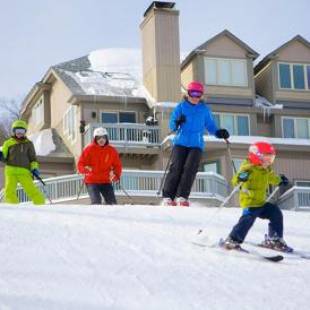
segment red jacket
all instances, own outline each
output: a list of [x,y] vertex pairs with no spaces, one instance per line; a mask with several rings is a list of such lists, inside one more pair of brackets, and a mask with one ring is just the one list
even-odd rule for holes
[[85,147],[79,159],[78,164],[78,172],[86,175],[84,180],[86,184],[97,183],[111,183],[110,176],[110,172],[113,171],[115,175],[117,180],[119,180],[121,175],[122,169],[122,165],[118,153],[115,148],[109,145],[99,146],[94,140],[92,143]]

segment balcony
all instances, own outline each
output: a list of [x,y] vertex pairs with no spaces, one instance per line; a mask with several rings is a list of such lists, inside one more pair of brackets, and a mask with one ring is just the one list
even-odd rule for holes
[[84,141],[84,145],[86,145],[92,141],[93,137],[93,130],[99,127],[103,127],[107,129],[109,136],[109,140],[114,146],[121,147],[153,147],[160,148],[160,130],[158,126],[148,126],[144,124],[130,123],[91,123],[85,127]]
[[300,211],[305,210],[310,211],[310,187],[304,187],[294,186],[291,188],[282,195],[279,199],[278,204],[281,209]]

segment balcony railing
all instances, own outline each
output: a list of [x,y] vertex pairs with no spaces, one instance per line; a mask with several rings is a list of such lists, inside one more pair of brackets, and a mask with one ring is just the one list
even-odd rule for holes
[[85,145],[91,142],[93,138],[93,133],[94,129],[99,127],[103,127],[107,129],[109,135],[109,139],[114,145],[119,146],[149,146],[160,147],[160,130],[158,126],[148,126],[144,124],[130,123],[92,123],[87,125],[85,129]]
[[310,212],[310,187],[302,187],[294,186],[291,188],[282,195],[279,199],[278,204],[281,209],[294,210],[298,211],[299,210],[309,210]]
[[[115,183],[115,192],[116,196],[126,196],[126,193],[132,197],[155,197],[161,183],[163,175],[163,171],[124,170],[122,174],[120,186]],[[42,184],[36,181],[37,185],[45,195],[49,197],[54,202],[59,202],[73,200],[77,198],[78,193],[80,193],[80,197],[88,197],[85,186],[83,186],[83,176],[76,174],[50,178],[44,180],[46,185],[43,189]],[[220,202],[227,196],[227,183],[223,177],[217,174],[210,172],[199,172],[195,180],[192,190],[190,198],[211,199]],[[17,192],[20,202],[27,202],[29,200],[23,189],[19,187]]]

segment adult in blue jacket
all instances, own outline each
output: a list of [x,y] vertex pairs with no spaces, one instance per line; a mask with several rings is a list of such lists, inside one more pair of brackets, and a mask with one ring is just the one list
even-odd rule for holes
[[188,96],[185,96],[183,101],[179,103],[172,113],[170,119],[170,129],[177,132],[173,142],[174,145],[172,150],[170,167],[163,188],[163,205],[168,205],[189,206],[188,198],[199,167],[200,161],[205,144],[203,138],[205,131],[216,136],[218,138],[229,139],[229,132],[225,129],[218,129],[214,120],[210,109],[202,99],[204,88],[203,84],[197,81],[192,81],[187,88]]

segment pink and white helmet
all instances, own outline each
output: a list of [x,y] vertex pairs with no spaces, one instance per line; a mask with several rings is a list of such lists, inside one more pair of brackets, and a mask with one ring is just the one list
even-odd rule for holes
[[193,81],[189,83],[187,87],[187,91],[190,92],[199,92],[203,94],[204,92],[204,86],[201,82],[197,81]]

